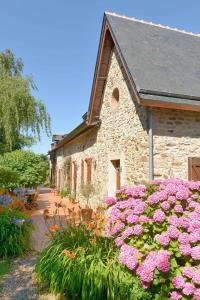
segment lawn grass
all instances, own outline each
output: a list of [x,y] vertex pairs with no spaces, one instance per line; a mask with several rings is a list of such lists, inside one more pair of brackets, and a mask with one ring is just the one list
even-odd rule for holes
[[10,272],[11,268],[11,261],[5,260],[4,261],[0,261],[0,294],[1,294],[3,286],[2,285],[2,280],[4,276]]

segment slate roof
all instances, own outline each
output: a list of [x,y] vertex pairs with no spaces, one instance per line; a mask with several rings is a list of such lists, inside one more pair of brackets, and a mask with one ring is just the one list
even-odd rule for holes
[[106,13],[106,17],[115,40],[126,63],[128,69],[136,85],[136,88],[141,97],[152,99],[152,95],[161,96],[165,98],[189,99],[200,100],[200,36],[196,34],[188,33],[163,27],[161,26],[138,20],[120,16],[110,13]]

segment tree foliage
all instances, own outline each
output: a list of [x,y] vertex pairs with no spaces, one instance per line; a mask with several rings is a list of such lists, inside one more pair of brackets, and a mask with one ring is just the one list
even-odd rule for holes
[[40,140],[41,130],[44,130],[48,136],[51,134],[50,129],[50,117],[46,110],[44,103],[31,95],[32,91],[37,89],[31,77],[30,76],[24,77],[23,74],[23,63],[21,59],[15,57],[11,50],[6,50],[0,54],[0,152],[2,153],[13,150],[22,148],[23,146],[30,145],[35,141]]
[[19,184],[19,175],[15,170],[14,172],[11,168],[5,167],[0,167],[0,188],[11,189],[12,189],[18,186]]
[[15,150],[15,151],[10,152],[3,154],[5,155],[0,156],[0,168],[8,168],[17,173],[19,177],[19,186],[28,187],[35,187],[45,182],[48,176],[49,164],[48,160],[46,156],[40,154],[36,154],[30,151],[19,150]]

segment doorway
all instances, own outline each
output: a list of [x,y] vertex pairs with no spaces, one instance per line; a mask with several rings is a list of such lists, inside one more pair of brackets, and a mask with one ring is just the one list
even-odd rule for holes
[[120,189],[121,185],[121,168],[120,159],[110,160],[109,173],[109,177],[108,194],[110,196],[114,196],[117,189]]

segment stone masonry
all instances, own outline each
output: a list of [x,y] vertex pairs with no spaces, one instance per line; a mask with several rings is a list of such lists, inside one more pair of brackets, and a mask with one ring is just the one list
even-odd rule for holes
[[159,177],[168,178],[170,177],[188,179],[188,157],[200,157],[200,113],[198,112],[176,110],[164,109],[155,109],[153,112],[153,122],[154,144],[154,173],[155,177]]

